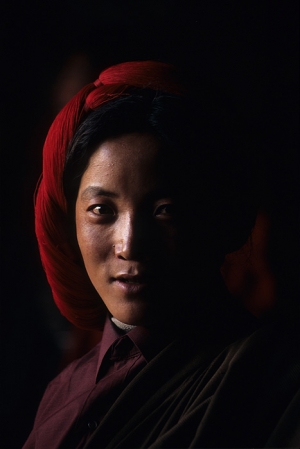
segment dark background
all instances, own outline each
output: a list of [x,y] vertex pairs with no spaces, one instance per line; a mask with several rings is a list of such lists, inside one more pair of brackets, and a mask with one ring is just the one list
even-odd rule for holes
[[298,1],[237,1],[105,0],[65,0],[39,1],[28,0],[23,2],[2,2],[1,27],[4,55],[2,59],[2,94],[1,191],[1,252],[2,256],[1,275],[2,330],[1,381],[1,424],[4,434],[0,448],[16,448],[21,446],[30,430],[37,405],[45,385],[60,370],[62,353],[69,347],[66,337],[69,328],[52,307],[51,297],[40,264],[34,235],[32,198],[35,184],[41,170],[41,147],[50,123],[63,101],[57,93],[63,86],[62,76],[74,59],[81,59],[85,68],[79,81],[83,84],[94,79],[100,70],[112,64],[128,60],[153,59],[174,63],[186,69],[198,91],[202,89],[205,100],[215,103],[216,109],[233,111],[246,126],[253,141],[259,168],[258,177],[261,193],[262,207],[270,219],[268,257],[271,269],[275,276],[278,295],[285,298],[297,297],[298,256],[297,187],[299,174],[298,157]]

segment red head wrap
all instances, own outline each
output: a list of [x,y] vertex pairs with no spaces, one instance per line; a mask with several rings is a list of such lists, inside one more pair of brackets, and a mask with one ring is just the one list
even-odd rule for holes
[[63,108],[54,121],[49,131],[43,150],[43,172],[36,196],[35,214],[36,231],[42,262],[57,305],[62,314],[79,327],[89,329],[101,327],[105,312],[104,305],[92,285],[75,252],[69,243],[67,207],[63,189],[63,173],[67,149],[79,125],[85,118],[90,110],[98,108],[103,104],[125,94],[127,89],[131,87],[145,88],[164,91],[174,94],[182,95],[182,88],[177,81],[174,67],[167,64],[151,61],[123,63],[109,68],[103,71],[95,82],[86,86]]

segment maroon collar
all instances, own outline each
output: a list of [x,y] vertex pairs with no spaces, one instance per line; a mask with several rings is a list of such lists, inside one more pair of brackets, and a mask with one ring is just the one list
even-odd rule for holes
[[109,316],[107,316],[104,327],[96,370],[96,378],[105,355],[111,346],[119,339],[126,335],[130,338],[142,355],[147,363],[153,358],[172,340],[170,335],[166,335],[162,332],[155,331],[145,327],[137,326],[130,330],[127,334],[114,325]]

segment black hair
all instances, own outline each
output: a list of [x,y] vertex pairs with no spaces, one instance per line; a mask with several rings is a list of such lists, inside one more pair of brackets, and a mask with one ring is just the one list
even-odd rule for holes
[[[172,157],[176,158],[187,136],[192,137],[192,127],[189,122],[186,111],[191,109],[186,107],[186,100],[178,96],[146,89],[133,89],[123,96],[107,103],[90,113],[77,130],[67,153],[64,170],[64,190],[68,203],[72,203],[77,194],[81,177],[87,166],[89,158],[97,146],[107,139],[135,132],[149,133],[154,135],[161,143],[163,148],[172,152]],[[191,132],[186,132],[189,127]]]

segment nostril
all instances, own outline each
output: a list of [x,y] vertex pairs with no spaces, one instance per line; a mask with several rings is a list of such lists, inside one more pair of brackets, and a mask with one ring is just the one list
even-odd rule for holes
[[123,240],[117,243],[112,245],[114,249],[115,255],[118,256],[125,256],[126,250],[127,245],[125,244]]

